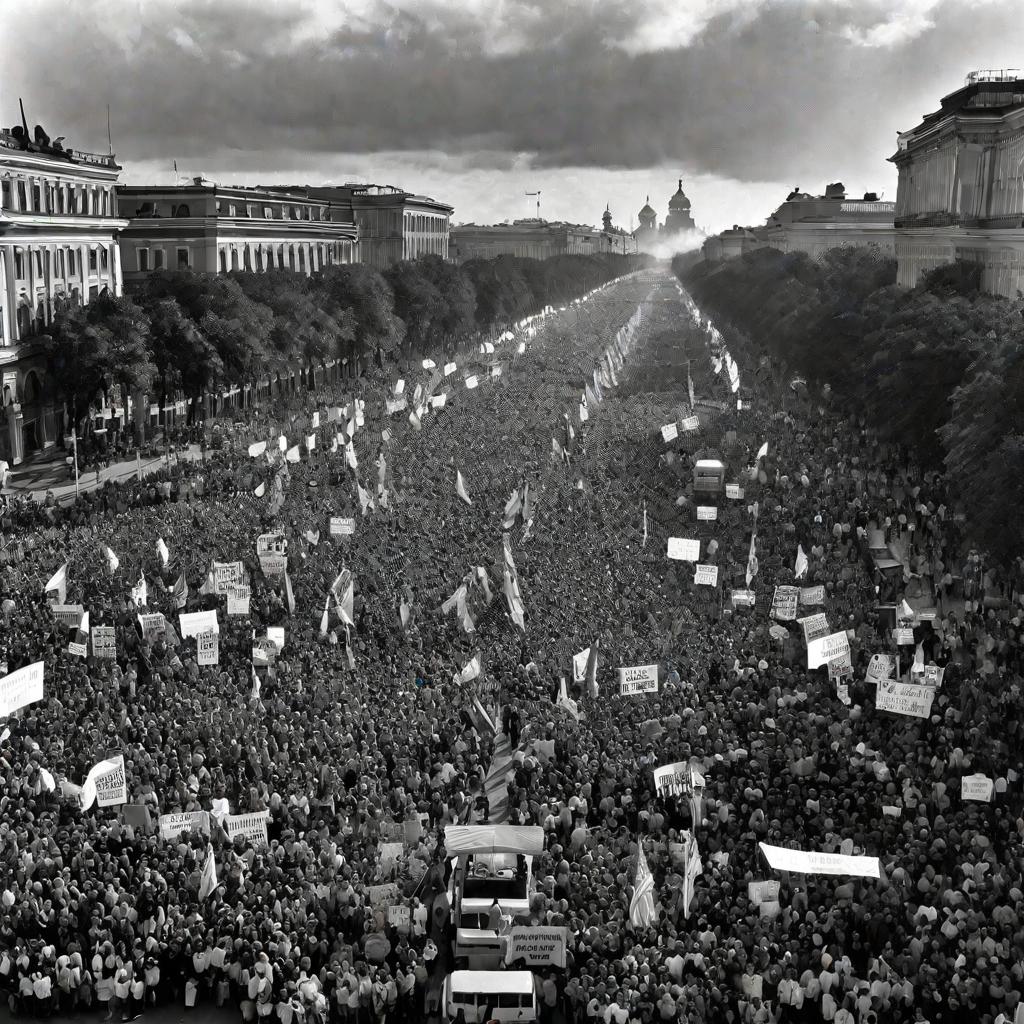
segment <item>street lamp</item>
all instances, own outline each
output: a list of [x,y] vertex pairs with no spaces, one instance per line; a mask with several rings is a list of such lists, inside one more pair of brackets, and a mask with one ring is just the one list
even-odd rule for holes
[[76,501],[80,496],[79,467],[78,461],[77,448],[78,437],[77,439],[77,424],[73,424],[72,442],[75,478],[76,494]]

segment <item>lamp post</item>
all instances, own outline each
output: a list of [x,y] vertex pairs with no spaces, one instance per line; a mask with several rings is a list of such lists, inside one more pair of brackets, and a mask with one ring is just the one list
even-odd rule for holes
[[73,435],[72,433],[74,467],[76,492],[76,501],[80,496],[79,467],[78,461],[77,448],[78,437],[77,439],[77,424],[74,424]]

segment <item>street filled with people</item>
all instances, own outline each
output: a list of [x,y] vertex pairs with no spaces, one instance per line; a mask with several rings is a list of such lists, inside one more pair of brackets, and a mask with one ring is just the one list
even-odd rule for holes
[[[941,481],[819,388],[786,379],[747,339],[723,338],[664,269],[642,270],[456,357],[371,367],[362,377],[276,398],[205,429],[203,457],[93,490],[69,505],[5,497],[0,558],[0,989],[17,1016],[96,1013],[126,1021],[157,1005],[236,1008],[243,1020],[361,1024],[449,1019],[439,989],[454,966],[445,827],[500,821],[544,829],[529,908],[510,925],[564,929],[564,953],[535,969],[542,1024],[808,1021],[1022,1024],[1024,1010],[1024,760],[1020,646],[1024,561],[998,565],[974,547]],[[720,487],[695,490],[697,463],[721,466]],[[681,783],[658,783],[655,770],[672,765]],[[487,799],[497,769],[501,803]]]

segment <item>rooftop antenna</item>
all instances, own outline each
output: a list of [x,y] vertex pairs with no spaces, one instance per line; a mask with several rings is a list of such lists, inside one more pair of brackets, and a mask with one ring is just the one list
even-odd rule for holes
[[25,111],[22,99],[19,96],[19,103],[23,127],[24,129],[26,141],[30,138]]
[[540,220],[540,201],[541,191],[539,190],[535,192],[528,192],[524,194],[527,196],[537,196],[536,209],[536,215],[538,220]]
[[112,155],[111,129],[110,124],[110,105],[106,104],[107,120],[108,148],[108,155]]

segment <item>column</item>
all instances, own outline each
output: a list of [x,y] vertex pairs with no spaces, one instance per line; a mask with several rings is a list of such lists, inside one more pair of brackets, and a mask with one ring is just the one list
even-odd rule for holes
[[7,417],[9,433],[9,442],[12,464],[16,466],[21,464],[24,458],[23,437],[23,416],[20,403],[16,402],[7,408]]
[[25,245],[26,252],[28,276],[28,290],[30,313],[30,320],[34,321],[36,316],[36,288],[38,284],[36,274],[36,258],[38,249],[29,245]]
[[120,252],[120,247],[116,239],[108,246],[109,254],[109,270],[111,289],[114,295],[119,296],[123,294],[123,282]]
[[3,314],[5,318],[4,329],[4,341],[6,345],[13,346],[18,343],[19,335],[17,316],[17,297],[15,285],[13,250],[11,246],[0,246],[0,282],[4,290],[4,299]]
[[83,306],[89,304],[89,290],[90,286],[89,267],[89,249],[87,244],[83,244],[78,247],[79,275],[81,284],[80,287],[81,301]]

